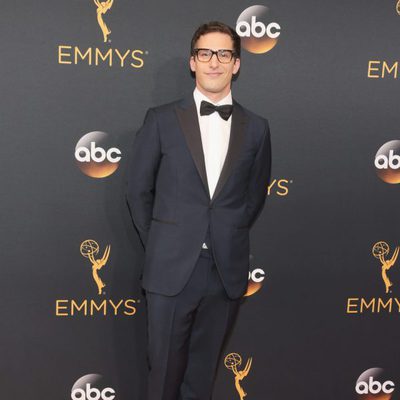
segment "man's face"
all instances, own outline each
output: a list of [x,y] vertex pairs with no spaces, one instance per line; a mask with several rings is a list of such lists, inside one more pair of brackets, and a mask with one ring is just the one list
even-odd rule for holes
[[[228,64],[219,62],[215,53],[209,62],[200,62],[194,55],[190,59],[190,68],[195,73],[196,81],[196,85],[201,92],[212,100],[217,101],[229,94],[232,76],[238,72],[240,65],[240,59],[233,58]],[[194,48],[205,48],[215,51],[223,49],[233,50],[233,41],[229,35],[221,32],[213,32],[200,36]]]

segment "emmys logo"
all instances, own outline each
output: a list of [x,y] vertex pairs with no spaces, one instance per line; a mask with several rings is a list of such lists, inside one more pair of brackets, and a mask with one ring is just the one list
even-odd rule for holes
[[109,10],[110,10],[113,4],[113,0],[109,0],[100,2],[99,0],[94,0],[94,2],[97,8],[96,12],[97,14],[97,21],[103,34],[103,35],[104,42],[107,42],[108,35],[111,33],[111,30],[108,28],[103,19],[103,15]]
[[276,22],[272,22],[269,9],[268,7],[260,5],[254,5],[244,10],[240,15],[236,23],[236,32],[241,38],[242,47],[248,51],[255,54],[261,54],[270,51],[276,44],[281,32],[281,26]]
[[[131,67],[135,69],[141,69],[144,65],[143,55],[147,55],[149,52],[138,49],[127,49],[121,50],[117,48],[110,48],[111,39],[109,38],[111,31],[104,20],[105,15],[107,14],[113,5],[114,0],[108,0],[104,1],[98,0],[93,0],[95,7],[96,5],[97,23],[103,36],[103,48],[93,47],[88,47],[83,49],[77,45],[62,44],[58,45],[58,64],[69,65],[75,65],[83,63],[92,66],[96,66],[106,65],[110,67],[116,66],[125,67]],[[96,35],[100,36],[96,28]],[[92,8],[88,0],[87,4]],[[125,3],[119,3],[123,6]]]
[[[55,312],[57,317],[91,316],[98,315],[106,316],[110,314],[116,316],[120,315],[131,316],[135,315],[137,310],[135,305],[141,300],[127,299],[121,299],[115,300],[102,297],[100,298],[95,299],[57,299],[56,302]],[[98,295],[106,295],[103,290],[106,285],[98,274],[108,262],[110,255],[111,246],[107,245],[100,259],[98,255],[100,252],[100,246],[96,241],[89,239],[83,241],[80,245],[80,254],[85,258],[89,259],[91,266],[91,275],[96,286]]]
[[97,286],[99,295],[103,294],[103,288],[106,286],[99,276],[98,273],[107,262],[110,254],[110,245],[107,245],[104,252],[102,258],[94,258],[99,252],[99,246],[97,242],[93,240],[86,240],[81,243],[80,248],[80,252],[82,256],[89,259],[92,264],[92,275],[95,282]]
[[[347,314],[377,313],[387,312],[388,313],[396,312],[400,313],[400,300],[396,297],[387,297],[383,298],[379,297],[366,298],[362,297],[349,297],[347,300]],[[389,271],[393,274],[393,268],[398,258],[400,250],[400,246],[396,247],[391,255],[389,245],[383,241],[378,241],[372,247],[372,254],[380,263],[380,274],[385,290],[385,294],[388,295],[392,293],[393,282],[391,280],[389,276]]]
[[391,184],[396,184],[400,183],[400,140],[393,140],[386,143],[380,148],[376,154],[374,163],[378,177],[385,182]]
[[121,151],[115,147],[110,147],[110,139],[107,133],[99,131],[93,131],[83,136],[76,145],[75,150],[75,157],[78,166],[85,175],[95,178],[103,178],[111,175],[117,170],[121,159]]
[[242,363],[242,357],[237,353],[230,353],[225,357],[224,362],[225,367],[233,372],[234,376],[235,383],[235,387],[238,393],[241,400],[248,395],[243,389],[241,385],[241,381],[247,376],[250,370],[252,362],[252,357],[248,358],[245,368],[242,370],[238,370]]
[[388,380],[384,370],[380,368],[372,368],[363,372],[358,379],[356,383],[355,390],[360,400],[390,400],[395,389],[395,385],[393,381]]
[[71,400],[112,400],[116,398],[116,393],[114,389],[106,385],[102,376],[98,374],[88,374],[78,379],[74,384],[71,390]]

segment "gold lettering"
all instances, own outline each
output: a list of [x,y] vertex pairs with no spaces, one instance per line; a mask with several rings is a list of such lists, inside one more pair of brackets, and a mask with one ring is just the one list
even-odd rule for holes
[[381,76],[377,75],[372,75],[371,72],[374,71],[379,71],[379,68],[374,68],[373,69],[372,64],[380,64],[380,61],[369,61],[368,66],[368,78],[378,78]]
[[286,196],[288,193],[288,188],[287,186],[283,186],[282,183],[288,184],[288,180],[284,179],[282,179],[278,181],[278,186],[279,188],[285,190],[282,192],[277,192],[277,195],[282,196]]
[[71,316],[75,315],[74,314],[74,309],[76,308],[77,311],[81,311],[82,307],[84,310],[84,314],[86,317],[87,313],[87,300],[84,300],[80,306],[74,301],[76,300],[71,300]]
[[367,309],[372,308],[372,313],[376,312],[375,311],[375,298],[372,298],[369,303],[363,298],[361,298],[360,312],[363,313],[364,308]]
[[392,71],[394,68],[394,78],[397,79],[398,73],[398,62],[395,62],[390,69],[388,65],[385,60],[383,63],[382,74],[382,78],[386,77],[385,76],[385,71],[386,69],[389,75]]
[[60,311],[62,310],[66,310],[67,308],[67,306],[66,305],[62,305],[59,303],[68,303],[68,300],[56,300],[56,316],[68,316],[68,313],[62,312]]
[[383,303],[385,302],[380,298],[378,300],[377,312],[379,313],[381,309],[381,305],[384,310],[389,304],[389,312],[392,312],[392,306],[393,300],[391,297],[388,301],[387,299],[387,303]]
[[400,303],[398,299],[399,298],[394,298],[395,301],[398,307],[398,312],[400,312]]
[[358,310],[353,310],[353,308],[358,306],[358,304],[354,304],[353,305],[354,301],[358,302],[359,298],[348,298],[347,305],[347,312],[348,314],[353,313],[358,313]]
[[110,48],[104,56],[98,48],[96,48],[96,52],[95,53],[96,57],[95,58],[95,62],[96,66],[100,64],[98,64],[99,59],[99,55],[102,60],[102,61],[106,61],[106,58],[109,57],[109,64],[110,68],[112,65],[112,48],[111,50]]
[[268,191],[267,194],[270,195],[272,187],[273,187],[277,180],[275,178],[270,184],[268,187]]
[[[108,303],[113,309],[112,315],[117,316],[120,308],[122,313],[127,316],[132,316],[136,314],[137,309],[135,306],[136,301],[133,299],[119,300],[118,302],[110,299],[106,300],[97,301],[93,299],[86,299],[81,301],[64,299],[56,299],[56,316],[66,317],[67,316],[74,316],[80,314],[86,316],[92,316],[98,314],[107,315],[107,308]],[[122,311],[122,304],[124,307],[124,311]]]
[[115,49],[116,54],[117,54],[121,61],[121,67],[124,67],[124,61],[128,54],[129,54],[130,50],[128,49],[123,56],[121,54],[118,49]]
[[136,307],[128,304],[135,304],[135,300],[131,299],[129,299],[125,301],[125,308],[133,310],[130,312],[124,311],[124,314],[127,315],[134,315],[136,312]]
[[77,64],[78,62],[78,55],[80,56],[81,60],[83,60],[88,56],[89,61],[88,62],[89,65],[92,65],[92,48],[89,47],[83,55],[78,47],[75,47],[75,51],[74,56],[75,56],[74,60],[74,64]]
[[133,50],[128,49],[123,51],[116,48],[114,49],[110,48],[107,50],[103,50],[96,47],[89,47],[83,50],[77,46],[59,45],[58,48],[58,64],[74,64],[76,65],[80,62],[85,61],[89,65],[93,65],[98,66],[104,63],[111,67],[113,66],[113,58],[118,57],[120,66],[122,68],[128,65],[127,59],[131,54],[131,59],[130,66],[136,69],[144,67],[143,51],[139,49]]
[[99,312],[100,312],[102,307],[103,307],[103,315],[106,315],[106,300],[103,300],[100,305],[99,307],[94,300],[91,300],[90,307],[90,315],[94,315],[94,309]]
[[136,64],[132,63],[130,65],[135,68],[142,68],[144,64],[144,62],[142,58],[138,57],[136,57],[136,53],[143,54],[143,51],[139,50],[133,50],[132,53],[132,59],[140,62],[138,63],[140,64]]
[[63,52],[63,50],[71,49],[72,47],[73,46],[69,46],[59,45],[58,48],[58,63],[61,64],[72,64],[72,61],[64,61],[62,58],[65,56],[72,56],[70,55],[72,54]]
[[117,315],[117,311],[121,304],[122,304],[123,300],[120,300],[116,306],[111,299],[109,301],[110,303],[114,309],[114,315]]

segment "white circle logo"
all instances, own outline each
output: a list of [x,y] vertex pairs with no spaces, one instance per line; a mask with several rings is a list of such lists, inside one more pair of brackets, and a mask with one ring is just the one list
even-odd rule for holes
[[78,379],[73,386],[71,390],[71,400],[111,400],[115,399],[115,391],[110,387],[103,387],[102,382],[104,380],[102,376],[98,374],[88,374]]
[[106,132],[94,131],[86,134],[80,139],[76,145],[74,155],[79,167],[84,174],[94,178],[104,178],[114,173],[118,168],[121,157],[121,152],[118,148],[110,146],[110,137]]
[[382,146],[380,148],[376,154],[374,163],[376,170],[377,174],[384,182],[392,184],[396,184],[400,183],[400,140],[393,140],[386,143]]
[[275,22],[272,18],[268,7],[260,5],[254,5],[244,10],[239,17],[236,24],[236,32],[241,38],[241,43],[243,48],[252,53],[259,54],[265,53],[271,50],[276,45],[281,32],[281,27],[279,23]]
[[[258,267],[253,267],[255,268],[250,268],[248,276],[248,285],[246,293],[245,292],[244,297],[248,297],[251,296],[260,290],[263,285],[263,283],[265,279],[265,272],[262,268]],[[254,259],[253,255],[250,255],[249,258],[250,265],[254,263]]]
[[362,373],[358,379],[356,383],[355,390],[358,395],[360,400],[370,400],[375,399],[390,400],[395,389],[395,385],[393,381],[387,379],[385,372],[382,368],[370,368]]

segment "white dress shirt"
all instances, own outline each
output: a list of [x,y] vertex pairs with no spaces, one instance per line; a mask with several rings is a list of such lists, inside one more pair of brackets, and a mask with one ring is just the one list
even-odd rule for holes
[[227,104],[232,105],[232,97],[231,92],[224,98],[217,103],[215,103],[208,98],[196,88],[195,89],[193,94],[196,105],[199,123],[207,177],[210,196],[212,198],[226,157],[229,143],[231,126],[232,116],[226,121],[220,117],[219,113],[215,112],[209,115],[200,116],[200,105],[203,100],[207,101],[216,105],[223,105]]

